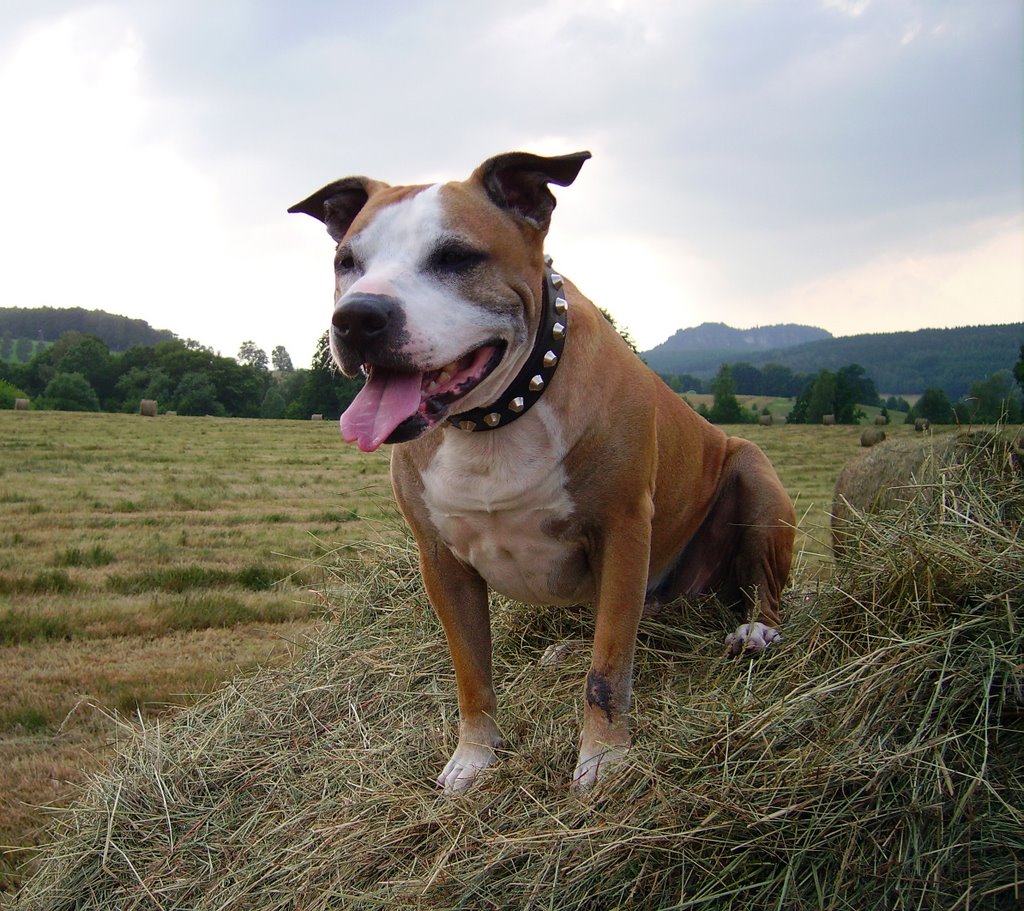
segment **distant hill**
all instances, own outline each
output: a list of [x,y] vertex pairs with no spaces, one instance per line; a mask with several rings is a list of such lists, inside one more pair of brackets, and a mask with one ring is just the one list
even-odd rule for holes
[[153,345],[161,341],[171,340],[176,337],[172,331],[155,329],[146,321],[108,313],[101,310],[88,310],[81,308],[62,308],[43,307],[39,308],[0,308],[0,339],[26,339],[36,342],[55,342],[64,332],[75,331],[99,337],[113,351],[122,351],[134,345]]
[[714,376],[722,362],[745,362],[755,366],[776,362],[797,373],[812,374],[824,369],[833,370],[854,363],[861,365],[882,393],[917,394],[931,386],[943,388],[953,401],[966,394],[971,384],[1001,369],[1012,369],[1024,340],[1024,322],[1014,324],[919,330],[911,332],[868,334],[835,338],[829,337],[791,346],[778,346],[772,349],[716,349],[712,351],[665,350],[668,342],[642,355],[652,368],[663,374],[690,374],[703,378]]
[[[780,350],[803,344],[832,338],[831,333],[819,328],[793,324],[773,325],[742,330],[720,323],[706,322],[696,327],[681,329],[663,343],[642,355],[648,364],[658,372],[712,376],[723,362],[748,361],[758,352]],[[681,362],[688,366],[684,369],[676,369]]]

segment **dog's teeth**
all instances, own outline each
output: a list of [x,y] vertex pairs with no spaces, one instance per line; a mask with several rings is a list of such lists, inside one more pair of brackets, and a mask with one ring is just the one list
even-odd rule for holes
[[442,384],[448,382],[451,378],[451,374],[447,368],[441,372],[435,385],[436,387],[437,383]]

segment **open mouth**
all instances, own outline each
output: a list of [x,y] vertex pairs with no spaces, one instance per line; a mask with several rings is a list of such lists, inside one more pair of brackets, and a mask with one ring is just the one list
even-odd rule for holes
[[404,442],[415,438],[445,418],[453,404],[467,395],[489,376],[501,361],[505,348],[504,342],[493,342],[475,349],[438,369],[425,372],[405,371],[368,364],[363,367],[368,376],[365,385],[341,418],[341,432],[347,442],[357,442],[361,451],[372,452],[382,444]]

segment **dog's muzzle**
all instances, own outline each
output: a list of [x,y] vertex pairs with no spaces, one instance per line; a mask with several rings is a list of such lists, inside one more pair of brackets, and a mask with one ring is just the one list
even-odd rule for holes
[[333,334],[345,367],[352,365],[358,366],[368,362],[385,362],[398,361],[393,352],[399,351],[406,340],[404,312],[398,300],[385,295],[365,294],[356,294],[347,298],[335,310],[332,320]]

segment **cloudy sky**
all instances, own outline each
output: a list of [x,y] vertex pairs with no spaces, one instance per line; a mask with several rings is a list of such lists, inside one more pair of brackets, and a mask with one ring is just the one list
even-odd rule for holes
[[0,17],[0,306],[83,306],[139,317],[232,356],[247,338],[268,350],[283,343],[298,366],[307,364],[331,311],[331,243],[319,222],[284,210],[323,184],[353,173],[400,183],[464,178],[483,158],[515,148],[549,154],[588,149],[594,153],[573,187],[562,189],[547,247],[560,268],[650,349],[680,328],[716,320],[740,327],[799,321],[839,334],[1024,321],[1024,4],[1019,0],[526,0],[499,3],[486,0],[107,0],[3,0]]

